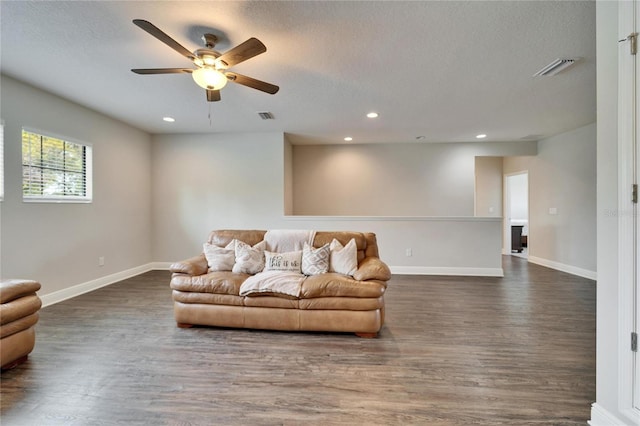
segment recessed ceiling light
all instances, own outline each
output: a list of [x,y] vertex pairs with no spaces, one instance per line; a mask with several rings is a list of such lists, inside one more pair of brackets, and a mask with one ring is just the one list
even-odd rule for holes
[[344,140],[348,142],[353,140],[353,138],[348,136],[349,137],[345,137]]
[[171,117],[167,116],[165,117],[163,117],[163,121],[168,122],[175,122],[175,119]]
[[483,139],[487,137],[487,135],[485,134],[480,134],[476,135],[476,138],[479,139]]
[[380,115],[379,114],[375,112],[371,112],[367,114],[367,117],[370,118],[376,118]]

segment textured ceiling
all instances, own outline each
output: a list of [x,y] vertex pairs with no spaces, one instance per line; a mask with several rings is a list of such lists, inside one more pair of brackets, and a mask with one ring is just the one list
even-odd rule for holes
[[[286,131],[293,143],[343,143],[343,136],[352,136],[355,143],[416,142],[416,136],[425,135],[424,142],[476,141],[475,134],[486,133],[491,141],[517,141],[532,135],[549,136],[595,122],[595,1],[477,1],[461,2],[437,1],[386,2],[284,1],[233,2],[149,1],[1,1],[1,72],[10,76],[69,99],[151,133]],[[223,101],[208,104],[204,93],[187,74],[140,76],[131,72],[130,68],[189,67],[191,62],[131,23],[135,18],[147,19],[192,51],[202,46],[200,37],[205,31],[217,34],[221,40],[215,49],[223,52],[253,36],[261,40],[269,51],[232,68],[237,72],[281,86],[276,96],[230,83],[221,92]],[[580,57],[578,64],[554,77],[531,77],[536,71],[559,57]],[[262,121],[256,112],[271,111],[276,120]],[[373,110],[381,114],[377,120],[366,119],[365,114]],[[176,123],[164,123],[161,118],[168,115],[176,118]]]

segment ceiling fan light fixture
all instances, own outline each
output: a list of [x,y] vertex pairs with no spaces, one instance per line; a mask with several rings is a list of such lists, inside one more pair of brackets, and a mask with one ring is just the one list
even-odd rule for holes
[[203,67],[193,71],[192,76],[195,82],[201,87],[208,90],[220,90],[225,86],[227,82],[227,78],[224,74],[217,70],[211,67]]
[[215,64],[216,60],[216,59],[214,56],[206,55],[202,58],[204,65],[208,66],[212,66]]

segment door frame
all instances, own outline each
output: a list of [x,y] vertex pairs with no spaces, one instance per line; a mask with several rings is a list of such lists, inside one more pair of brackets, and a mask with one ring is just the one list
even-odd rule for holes
[[509,178],[520,175],[527,175],[527,219],[529,222],[528,230],[527,252],[528,254],[531,240],[530,236],[531,232],[530,219],[530,195],[529,172],[528,170],[520,170],[520,171],[504,174],[503,201],[503,254],[508,255],[514,255],[520,257],[528,258],[528,255],[512,254],[511,233],[511,227],[510,223],[511,217],[511,202],[510,183]]

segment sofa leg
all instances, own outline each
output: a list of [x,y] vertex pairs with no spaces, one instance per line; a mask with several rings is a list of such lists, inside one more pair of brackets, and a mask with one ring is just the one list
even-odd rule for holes
[[29,355],[25,355],[1,367],[2,370],[9,370],[14,368],[20,365],[26,361],[27,361]]
[[181,323],[177,323],[177,326],[180,328],[192,328],[193,326],[193,324]]
[[377,333],[365,333],[357,332],[355,333],[358,337],[365,338],[375,338],[377,337]]

